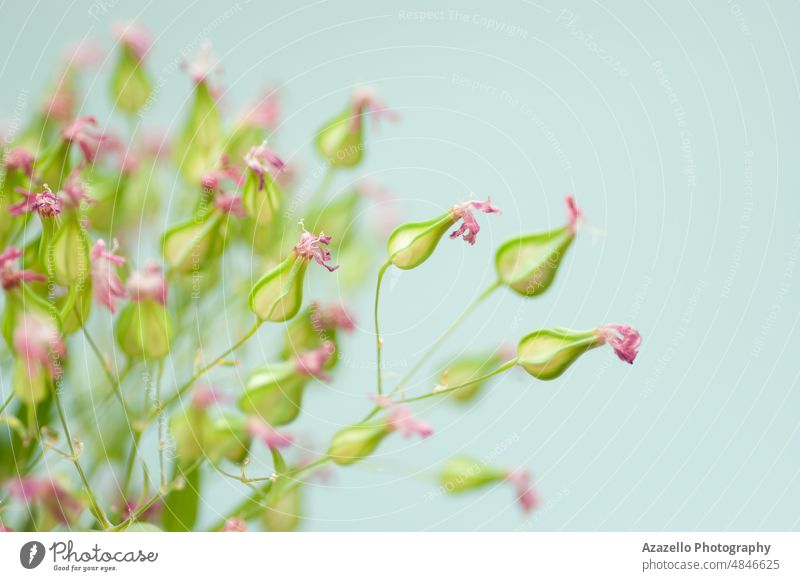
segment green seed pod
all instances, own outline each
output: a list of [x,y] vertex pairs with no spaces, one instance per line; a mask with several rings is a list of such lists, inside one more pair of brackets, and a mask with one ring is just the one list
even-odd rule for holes
[[224,145],[224,135],[219,112],[207,81],[203,80],[195,85],[194,99],[189,116],[182,132],[174,145],[173,152],[174,160],[182,173],[190,183],[199,183],[208,168],[216,166]]
[[558,377],[583,354],[589,350],[603,345],[606,341],[599,336],[596,329],[585,331],[577,331],[558,327],[550,329],[537,330],[523,338],[518,344],[518,364],[525,369],[528,373],[541,380],[550,380]]
[[387,242],[387,251],[390,261],[398,268],[406,270],[415,268],[429,258],[436,248],[442,237],[455,222],[455,218],[450,211],[430,221],[406,223],[396,228],[390,236]]
[[510,240],[501,245],[496,254],[495,264],[499,279],[502,283],[521,295],[530,297],[542,294],[549,288],[553,281],[563,258],[575,238],[576,228],[580,212],[572,198],[568,196],[567,201],[569,216],[569,222],[567,226],[547,232],[521,236]]
[[212,419],[207,417],[203,431],[203,446],[205,454],[212,463],[217,463],[224,459],[234,463],[241,464],[248,457],[251,441],[246,429],[246,419],[238,414],[224,413]]
[[468,457],[459,456],[448,459],[445,464],[440,475],[440,482],[443,489],[448,493],[460,493],[479,488],[489,484],[504,481],[507,475],[507,471],[490,467],[479,461]]
[[173,332],[171,317],[163,305],[156,301],[147,299],[140,302],[133,301],[124,307],[120,313],[115,330],[115,336],[120,347],[129,357],[144,357],[150,359],[161,359],[169,353]]
[[302,522],[302,501],[301,484],[291,486],[280,494],[275,494],[268,500],[266,509],[262,514],[261,518],[263,523],[267,530],[275,532],[290,532],[296,530]]
[[188,221],[170,228],[164,235],[162,245],[162,250],[165,260],[170,267],[183,274],[189,274],[206,269],[210,261],[220,256],[224,249],[224,239],[220,231],[223,214],[216,212],[209,212],[204,215],[200,215]]
[[65,287],[81,283],[87,279],[90,271],[89,251],[92,244],[80,223],[77,214],[71,211],[63,214],[61,222],[55,229],[51,239],[45,250],[45,262],[49,274],[54,278],[55,282]]
[[460,401],[465,402],[472,400],[489,380],[466,385],[469,382],[488,373],[502,363],[501,357],[497,353],[491,354],[464,356],[449,364],[443,374],[441,384],[447,386],[464,386],[449,393],[448,396]]
[[351,425],[339,431],[333,438],[328,453],[333,462],[343,466],[352,464],[370,455],[391,431],[391,427],[384,421],[378,421]]
[[115,106],[128,113],[136,113],[146,104],[152,93],[152,84],[139,55],[135,54],[131,46],[123,43],[115,71],[112,76],[111,95]]
[[175,453],[179,463],[186,466],[203,455],[204,449],[206,422],[206,410],[192,406],[188,406],[183,408],[176,410],[170,418],[169,427],[171,437],[175,445]]
[[278,426],[290,423],[297,417],[301,409],[302,398],[304,390],[308,381],[308,377],[298,373],[293,362],[289,361],[283,363],[262,366],[253,370],[246,383],[244,392],[240,398],[238,404],[241,410],[248,414],[256,415],[272,426]]
[[282,194],[279,186],[272,177],[268,169],[264,167],[258,170],[254,169],[255,162],[250,160],[253,149],[247,158],[249,166],[242,191],[242,205],[248,215],[253,217],[258,225],[263,228],[274,222],[282,204]]
[[56,302],[56,307],[58,308],[63,325],[63,332],[67,335],[71,334],[83,327],[89,316],[92,306],[92,280],[88,278],[78,284],[71,286],[67,294]]
[[309,263],[293,252],[286,259],[264,275],[252,288],[249,297],[248,302],[251,309],[261,320],[275,322],[284,322],[294,317],[299,311],[302,305],[304,276]]

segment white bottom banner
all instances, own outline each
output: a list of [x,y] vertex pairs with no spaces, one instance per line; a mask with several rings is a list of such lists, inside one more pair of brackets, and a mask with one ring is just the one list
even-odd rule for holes
[[800,580],[800,533],[309,533],[291,534],[257,533],[1,533],[0,538],[0,579],[104,578],[118,580],[152,578],[163,579],[170,575],[198,574],[197,580],[222,575],[243,579],[403,580],[416,579],[545,579],[614,579],[665,579]]

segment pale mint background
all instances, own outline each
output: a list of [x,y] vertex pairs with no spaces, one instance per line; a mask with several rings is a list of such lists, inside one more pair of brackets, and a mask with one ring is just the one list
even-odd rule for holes
[[[743,2],[598,3],[468,2],[237,2],[224,12],[220,2],[4,2],[0,22],[0,116],[11,123],[37,102],[65,42],[93,36],[111,46],[106,30],[115,19],[137,19],[149,26],[158,40],[149,66],[160,89],[149,117],[167,127],[182,120],[190,83],[173,64],[207,35],[223,61],[228,108],[235,111],[270,81],[283,83],[285,118],[278,149],[311,173],[318,166],[309,139],[322,122],[341,107],[354,84],[372,83],[404,119],[371,134],[367,164],[357,173],[339,175],[339,188],[370,172],[403,199],[406,219],[426,218],[473,192],[492,198],[505,214],[479,218],[483,228],[476,246],[446,241],[422,269],[388,276],[382,307],[387,359],[394,370],[410,363],[493,277],[492,255],[496,246],[511,234],[563,224],[563,195],[573,191],[600,236],[585,231],[571,251],[556,284],[544,298],[527,302],[503,292],[488,300],[441,354],[486,349],[546,324],[583,328],[614,320],[636,325],[645,337],[640,359],[629,369],[608,350],[593,352],[556,382],[541,383],[510,373],[467,411],[441,404],[426,415],[438,433],[426,442],[394,440],[368,465],[334,470],[332,480],[314,485],[307,496],[308,530],[790,530],[800,525],[797,260],[800,249],[800,85],[795,67],[800,48],[796,27],[800,14],[797,3]],[[310,389],[306,413],[294,428],[310,433],[319,448],[338,427],[362,416],[372,384],[371,283],[359,295],[355,308],[364,331],[344,345],[348,361],[333,388]],[[442,459],[459,452],[532,469],[545,505],[528,522],[521,517],[508,489],[498,488],[458,498],[431,498],[436,486],[429,476]],[[226,481],[207,493],[206,518],[231,505],[242,486]],[[84,111],[108,119],[107,77],[100,76]],[[208,329],[211,352],[221,350],[241,326]],[[279,331],[272,327],[259,334],[267,353]],[[409,15],[416,10],[438,11],[420,20]],[[227,389],[237,390],[236,375],[227,375]],[[315,273],[310,294],[323,292]]]

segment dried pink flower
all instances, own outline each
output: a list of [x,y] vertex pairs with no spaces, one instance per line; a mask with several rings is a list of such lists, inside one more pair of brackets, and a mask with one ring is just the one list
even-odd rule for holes
[[211,386],[207,386],[197,389],[194,393],[192,399],[192,405],[198,409],[205,409],[215,404],[218,405],[229,400],[228,395],[216,388]]
[[34,156],[29,152],[23,148],[17,147],[8,152],[5,157],[4,163],[7,170],[21,170],[29,177],[31,177],[33,172],[33,164],[35,160]]
[[214,206],[223,212],[238,218],[244,218],[248,215],[243,206],[242,199],[241,197],[235,194],[218,194],[214,200]]
[[145,28],[137,23],[125,22],[117,22],[112,25],[112,34],[120,42],[129,48],[137,60],[141,61],[152,47],[152,37],[149,31]]
[[267,88],[264,92],[263,96],[259,101],[252,105],[244,116],[243,123],[268,131],[274,130],[277,126],[279,122],[280,109],[277,89],[271,88]]
[[332,272],[339,268],[339,265],[332,266],[325,263],[332,259],[330,252],[327,248],[323,248],[319,245],[330,245],[331,237],[322,233],[315,237],[311,233],[304,231],[301,236],[300,240],[294,248],[294,251],[298,257],[308,260],[314,259],[319,264],[326,268],[328,271]]
[[47,369],[53,378],[60,378],[61,370],[60,359],[66,355],[66,349],[57,328],[52,321],[42,315],[30,314],[23,314],[17,323],[13,333],[13,345],[16,352],[25,364],[27,373],[31,377],[37,376],[41,368]]
[[423,438],[429,437],[433,432],[431,426],[425,421],[415,418],[408,406],[395,403],[388,396],[382,395],[371,395],[370,397],[378,407],[387,410],[388,414],[386,420],[386,424],[389,429],[393,431],[399,431],[403,436],[407,438],[416,434]]
[[224,524],[222,531],[225,532],[246,532],[247,530],[246,523],[243,519],[239,518],[229,518]]
[[501,211],[491,203],[491,199],[488,198],[484,201],[473,200],[465,203],[456,205],[451,210],[454,220],[462,220],[461,226],[450,234],[450,238],[454,239],[460,236],[471,245],[475,244],[477,235],[480,231],[480,227],[472,212],[472,208],[484,213],[495,213],[499,215]]
[[82,165],[78,164],[72,171],[65,181],[59,197],[68,207],[79,208],[82,202],[90,203],[91,204],[97,202],[87,194],[85,184],[81,177]]
[[569,195],[565,198],[568,214],[568,229],[574,234],[576,233],[578,225],[582,219],[582,212],[577,205],[573,196]]
[[353,91],[352,104],[352,129],[355,131],[360,130],[363,114],[369,114],[376,125],[382,117],[392,121],[398,121],[400,116],[395,112],[389,109],[377,96],[375,89],[371,87],[358,87]]
[[533,487],[530,473],[524,469],[518,469],[507,472],[506,480],[514,486],[517,499],[524,512],[528,513],[539,505],[539,499],[538,495]]
[[256,417],[252,417],[248,419],[246,427],[247,433],[252,437],[261,440],[264,444],[270,448],[281,449],[291,446],[294,440],[293,436],[287,433],[278,431],[261,419]]
[[181,65],[182,69],[189,74],[195,83],[199,84],[207,81],[211,74],[220,70],[220,62],[212,55],[211,48],[211,43],[208,39],[204,39],[201,43],[195,58],[191,63],[184,61]]
[[311,320],[312,326],[316,332],[320,332],[341,329],[350,332],[355,330],[355,323],[353,317],[341,303],[335,303],[323,307],[317,303],[312,304]]
[[259,186],[259,190],[262,190],[265,184],[265,175],[269,175],[274,179],[285,168],[285,163],[274,151],[267,147],[266,141],[258,146],[252,147],[244,158],[247,165],[260,179]]
[[12,246],[8,246],[0,255],[0,279],[5,290],[9,290],[18,287],[21,282],[28,281],[38,281],[43,282],[48,279],[43,275],[26,270],[16,270],[16,261],[23,256],[23,251]]
[[43,192],[36,193],[20,188],[15,190],[25,197],[22,201],[8,206],[8,210],[12,215],[17,216],[31,212],[36,212],[42,217],[53,217],[59,215],[62,210],[62,202],[51,190],[45,183]]
[[132,300],[139,302],[146,300],[154,300],[162,305],[166,305],[167,295],[167,285],[160,265],[154,262],[148,262],[145,266],[143,270],[133,272],[129,277],[127,281],[127,289],[130,294]]
[[93,163],[104,145],[107,138],[101,134],[88,128],[98,126],[96,118],[89,116],[84,116],[76,119],[62,131],[62,137],[66,140],[79,146],[85,158],[88,163]]
[[114,254],[118,247],[116,239],[110,251],[106,250],[106,242],[102,239],[98,239],[91,251],[91,274],[93,286],[93,295],[96,302],[105,306],[112,314],[116,312],[116,301],[126,297],[126,291],[115,268],[123,266],[126,260],[122,257]]
[[335,350],[334,344],[327,340],[324,345],[316,349],[301,353],[294,358],[295,369],[299,374],[315,377],[326,381],[330,381],[330,376],[325,372],[324,367],[330,359]]
[[598,337],[612,347],[619,358],[623,361],[632,365],[637,355],[642,339],[640,333],[635,329],[629,326],[618,324],[607,324],[597,328]]

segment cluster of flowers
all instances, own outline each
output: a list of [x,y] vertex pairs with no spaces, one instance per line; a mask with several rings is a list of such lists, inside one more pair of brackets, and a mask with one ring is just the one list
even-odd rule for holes
[[[230,130],[224,126],[214,77],[218,66],[205,42],[196,61],[185,66],[195,92],[185,125],[169,146],[165,138],[118,137],[89,116],[77,116],[79,74],[99,60],[96,51],[85,46],[70,55],[62,75],[31,124],[4,155],[0,197],[0,273],[4,294],[2,333],[11,355],[12,393],[1,403],[0,484],[14,502],[0,504],[0,528],[50,529],[61,526],[115,530],[156,527],[168,530],[196,530],[203,480],[213,474],[242,481],[252,493],[210,530],[241,531],[260,523],[269,530],[294,530],[301,521],[302,484],[329,464],[347,466],[366,458],[389,436],[428,438],[435,430],[412,412],[412,403],[435,396],[470,402],[489,379],[517,366],[539,380],[554,380],[587,351],[608,344],[626,363],[633,363],[641,341],[639,332],[625,325],[609,324],[581,331],[558,328],[536,330],[522,338],[512,353],[500,350],[451,362],[437,386],[414,398],[402,395],[414,369],[390,390],[384,390],[380,361],[384,343],[378,325],[381,280],[389,267],[409,270],[422,266],[445,236],[475,245],[481,228],[476,214],[501,214],[490,199],[459,202],[430,220],[393,225],[386,244],[387,258],[379,270],[375,302],[377,377],[364,379],[374,407],[363,420],[338,430],[324,453],[297,455],[297,437],[284,428],[302,413],[304,392],[312,381],[330,381],[339,360],[340,334],[356,331],[353,318],[342,304],[303,304],[308,268],[313,262],[329,272],[350,270],[352,285],[361,285],[370,263],[357,239],[371,235],[352,227],[360,199],[386,200],[385,190],[370,181],[329,201],[310,200],[300,232],[283,211],[296,171],[266,143],[277,132],[280,116],[274,89],[244,113]],[[177,357],[179,342],[193,340],[184,320],[191,301],[213,296],[224,282],[219,275],[223,255],[238,251],[263,265],[263,274],[251,285],[246,303],[255,318],[251,330],[218,357],[206,361],[201,351],[190,378],[165,397],[158,395],[137,412],[142,385],[123,387],[131,367],[162,370],[165,357]],[[70,342],[82,340],[94,349],[129,431],[102,441],[117,490],[98,489],[98,462],[86,470],[83,443],[72,437],[81,416],[75,390],[59,388],[82,368],[70,369]],[[549,231],[515,237],[500,246],[496,254],[497,280],[487,292],[504,287],[527,299],[547,292],[576,236],[583,216],[572,197],[568,197],[566,225]],[[347,106],[318,132],[315,145],[330,174],[359,166],[366,151],[364,118],[395,120],[397,116],[369,89],[355,89]],[[114,106],[132,119],[147,107],[155,92],[145,64],[153,44],[147,31],[132,23],[115,27],[119,56],[110,82]],[[166,230],[161,239],[161,259],[133,268],[119,248],[135,241],[143,222],[155,223],[154,176],[164,166],[181,176],[183,184],[170,204],[194,207],[188,219]],[[439,472],[443,489],[452,494],[507,482],[523,510],[532,511],[539,501],[527,469],[494,467],[471,458],[454,457]],[[248,369],[244,388],[236,396],[200,381],[268,323],[284,323],[284,343],[276,362]],[[153,486],[146,461],[142,465],[143,484],[136,495],[131,488],[143,433],[158,430],[161,479]],[[105,309],[112,317],[116,346],[99,346],[91,334],[93,306]],[[259,479],[245,475],[255,441],[271,451],[274,473]],[[55,477],[43,467],[42,457],[60,453],[76,468],[67,479]],[[165,425],[175,446],[173,458],[164,459]],[[122,371],[110,364],[120,357],[128,362]],[[18,518],[6,506],[25,507]],[[240,474],[230,473],[229,464],[240,466]],[[94,390],[98,380],[83,378]],[[172,463],[169,478],[163,464]]]

